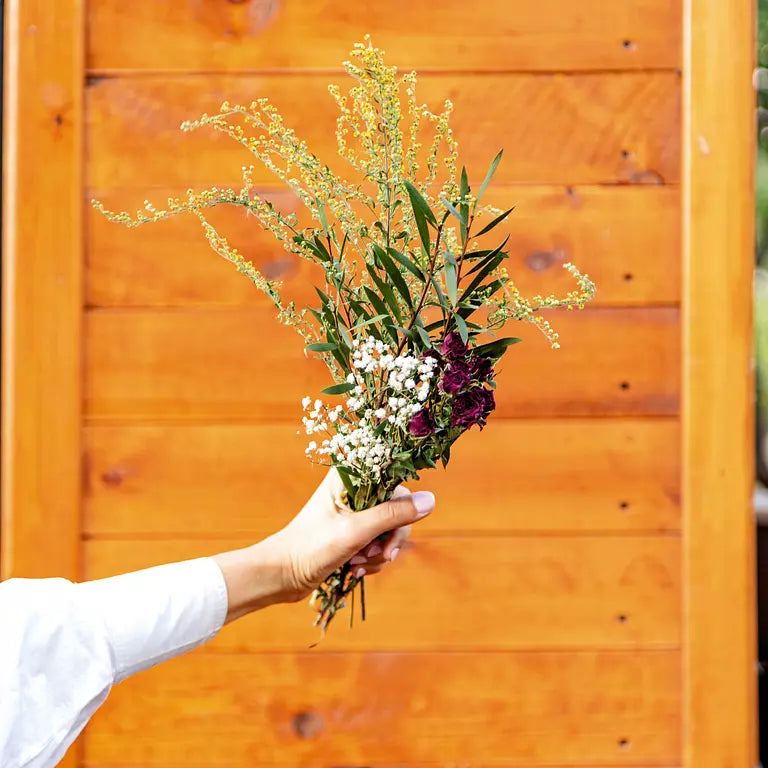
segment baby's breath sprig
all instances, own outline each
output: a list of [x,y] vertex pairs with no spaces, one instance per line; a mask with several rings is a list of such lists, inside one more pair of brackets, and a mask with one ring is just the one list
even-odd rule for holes
[[[470,187],[467,169],[458,170],[458,146],[450,124],[453,105],[449,100],[437,114],[416,99],[417,76],[385,65],[384,54],[367,39],[355,45],[344,67],[354,83],[346,92],[338,85],[328,87],[339,111],[335,129],[339,156],[353,176],[349,179],[314,154],[265,97],[246,105],[223,103],[217,112],[182,124],[183,131],[211,128],[233,139],[296,194],[309,215],[309,225],[296,212],[285,214],[255,192],[252,165],[243,166],[241,189],[189,190],[185,199],[170,198],[163,209],[148,203],[134,215],[110,211],[96,200],[93,205],[109,219],[131,227],[188,213],[196,216],[212,249],[230,262],[275,304],[280,321],[297,329],[310,352],[323,358],[335,383],[322,394],[343,397],[343,405],[304,398],[304,429],[312,438],[306,452],[312,460],[336,468],[345,487],[338,504],[357,511],[388,498],[399,484],[417,477],[422,469],[448,465],[452,443],[471,426],[483,427],[494,408],[494,367],[517,338],[493,338],[511,320],[533,323],[557,349],[559,336],[542,313],[554,309],[581,309],[594,295],[595,285],[572,264],[565,265],[577,286],[564,296],[522,296],[505,269],[507,237],[493,245],[487,239],[513,213],[480,204],[502,156],[500,151],[476,191]],[[221,204],[243,207],[289,251],[320,266],[325,280],[316,287],[318,304],[300,309],[282,297],[280,284],[265,277],[208,221],[206,210]],[[348,564],[330,576],[312,598],[323,630],[363,581]]]

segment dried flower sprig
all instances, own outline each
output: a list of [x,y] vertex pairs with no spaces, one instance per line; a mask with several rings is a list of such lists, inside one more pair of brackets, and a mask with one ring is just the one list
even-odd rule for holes
[[[476,193],[471,189],[466,169],[458,170],[458,146],[449,123],[453,105],[446,100],[443,111],[435,114],[416,99],[416,73],[401,75],[384,64],[384,54],[367,40],[355,46],[344,68],[355,83],[345,94],[336,84],[328,88],[340,111],[335,130],[339,156],[352,168],[357,180],[348,180],[320,160],[283,120],[276,108],[263,97],[246,106],[224,103],[216,114],[181,124],[184,131],[208,127],[232,137],[299,196],[313,223],[304,227],[296,213],[284,214],[254,192],[253,166],[243,166],[241,189],[188,190],[186,199],[171,199],[161,211],[148,202],[135,216],[109,211],[96,200],[93,205],[111,220],[134,226],[190,212],[198,217],[211,247],[250,279],[276,306],[280,321],[297,329],[307,343],[306,350],[324,359],[335,382],[322,393],[346,398],[343,405],[304,398],[304,428],[312,438],[306,452],[314,461],[336,467],[346,491],[338,503],[357,511],[388,498],[399,484],[417,477],[422,469],[448,464],[452,443],[474,424],[483,427],[495,406],[494,367],[517,338],[501,338],[479,343],[512,320],[534,323],[557,349],[559,336],[540,312],[544,310],[582,308],[594,295],[595,285],[571,264],[565,265],[577,287],[564,297],[537,296],[527,300],[513,284],[505,268],[507,238],[495,245],[486,244],[487,236],[512,213],[479,205],[503,154],[499,151]],[[279,284],[262,275],[209,221],[204,211],[221,203],[243,207],[289,251],[320,266],[324,276],[316,307],[299,308],[283,299]],[[324,629],[361,582],[347,564],[326,580],[313,597],[319,625]]]

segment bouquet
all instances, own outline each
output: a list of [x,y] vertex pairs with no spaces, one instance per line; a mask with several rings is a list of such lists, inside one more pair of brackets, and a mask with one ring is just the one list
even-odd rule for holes
[[[305,341],[306,353],[322,357],[334,382],[320,393],[334,400],[305,396],[303,424],[310,441],[305,452],[315,462],[335,467],[346,489],[336,503],[355,512],[388,499],[400,483],[419,478],[420,470],[448,464],[453,443],[472,426],[482,429],[495,407],[495,375],[500,359],[519,338],[496,335],[511,320],[534,323],[556,349],[558,336],[540,311],[557,308],[582,308],[594,294],[594,284],[571,264],[564,265],[575,280],[574,290],[563,297],[539,296],[527,299],[516,289],[505,268],[507,237],[494,237],[511,213],[480,204],[502,156],[500,151],[475,191],[465,168],[457,168],[458,146],[450,126],[451,102],[436,114],[416,99],[416,75],[385,66],[383,53],[367,40],[355,46],[344,67],[353,82],[346,94],[335,84],[328,88],[339,109],[336,133],[339,156],[350,166],[354,179],[345,178],[310,151],[265,98],[246,105],[223,103],[217,113],[181,125],[187,132],[205,126],[230,136],[297,194],[305,211],[285,214],[254,191],[253,166],[243,166],[241,188],[189,190],[186,199],[169,199],[164,210],[147,203],[136,215],[108,211],[96,200],[93,205],[110,219],[131,227],[185,213],[196,215],[213,250],[229,261],[273,301],[280,321],[295,328]],[[265,277],[210,223],[205,210],[221,204],[241,206],[289,252],[318,265],[317,305],[301,307],[283,298],[280,284]],[[312,597],[322,631],[359,586],[364,617],[364,584],[348,563],[327,578]]]

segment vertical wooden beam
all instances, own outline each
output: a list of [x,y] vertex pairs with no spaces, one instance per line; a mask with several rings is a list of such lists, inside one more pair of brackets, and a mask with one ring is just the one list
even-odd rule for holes
[[84,62],[84,29],[82,0],[6,0],[5,9],[3,236],[2,379],[2,501],[0,571],[1,576],[60,576],[75,578],[79,575],[80,495],[80,459],[82,268],[82,158]]
[[754,485],[752,293],[754,261],[754,227],[755,99],[752,83],[754,43],[754,0],[684,0],[684,255],[683,485],[685,573],[684,624],[685,662],[684,765],[688,768],[750,767],[757,764],[756,744],[755,533],[752,506]]

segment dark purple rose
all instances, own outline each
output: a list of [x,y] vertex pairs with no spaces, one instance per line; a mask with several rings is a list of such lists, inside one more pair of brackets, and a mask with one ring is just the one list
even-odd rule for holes
[[462,361],[451,362],[444,372],[440,381],[440,386],[443,391],[449,394],[456,394],[467,388],[471,381],[470,369],[467,363]]
[[432,417],[428,410],[422,408],[412,418],[409,425],[409,430],[412,435],[416,437],[425,437],[435,433],[435,425]]
[[451,361],[464,360],[468,353],[468,346],[462,340],[459,332],[451,332],[444,339],[441,349],[443,354]]
[[479,390],[484,397],[484,401],[483,420],[480,428],[482,428],[491,412],[495,409],[496,405],[495,400],[494,391],[484,388]]
[[493,367],[491,361],[487,358],[477,355],[472,355],[470,362],[470,372],[474,381],[482,382],[486,382],[491,380],[493,376]]
[[468,428],[476,424],[482,428],[485,424],[488,416],[495,407],[495,400],[493,392],[484,388],[475,388],[457,395],[452,402],[451,426],[455,427]]

